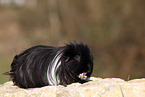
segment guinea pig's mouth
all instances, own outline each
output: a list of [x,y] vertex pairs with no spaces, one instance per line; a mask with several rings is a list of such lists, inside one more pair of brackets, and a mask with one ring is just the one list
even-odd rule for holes
[[[90,78],[87,76],[87,72],[80,73],[79,75],[78,75],[71,70],[70,70],[68,66],[66,66],[66,68],[70,73],[71,71],[71,77],[73,75],[74,76],[84,81],[86,81]],[[74,77],[72,78],[76,79]]]

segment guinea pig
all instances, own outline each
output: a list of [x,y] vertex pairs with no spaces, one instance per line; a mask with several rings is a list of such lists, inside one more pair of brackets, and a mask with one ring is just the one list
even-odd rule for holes
[[46,46],[40,45],[32,47],[15,56],[11,65],[11,71],[4,73],[10,76],[14,84],[22,88],[33,88],[46,86],[51,85],[62,85],[66,86],[69,84],[77,82],[82,83],[84,83],[88,81],[92,73],[93,69],[93,57],[92,53],[90,49],[87,45],[82,43],[74,42],[75,43],[71,43],[64,45],[66,46],[58,47]]

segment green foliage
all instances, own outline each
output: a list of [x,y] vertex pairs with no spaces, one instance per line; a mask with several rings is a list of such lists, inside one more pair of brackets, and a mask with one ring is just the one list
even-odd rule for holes
[[9,71],[10,69],[10,59],[11,61],[10,57],[3,55],[4,56],[0,56],[0,84],[1,84],[9,80],[9,76],[2,75],[4,74],[2,73]]

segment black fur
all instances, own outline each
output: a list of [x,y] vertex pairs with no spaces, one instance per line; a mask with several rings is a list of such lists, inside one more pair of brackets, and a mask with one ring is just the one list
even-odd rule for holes
[[[4,73],[10,75],[11,78],[15,85],[16,85],[22,88],[30,88],[41,87],[49,85],[63,85],[65,86],[72,83],[77,82],[82,83],[86,82],[89,78],[92,72],[93,68],[93,57],[91,52],[88,46],[82,43],[78,43],[74,42],[76,43],[70,43],[63,47],[57,47],[45,46],[41,46],[41,45],[30,48],[26,50],[20,54],[15,56],[13,61],[11,65],[11,69],[10,72],[8,72]],[[86,80],[79,78],[79,74],[82,74],[80,73],[85,73],[87,77],[87,79]]]

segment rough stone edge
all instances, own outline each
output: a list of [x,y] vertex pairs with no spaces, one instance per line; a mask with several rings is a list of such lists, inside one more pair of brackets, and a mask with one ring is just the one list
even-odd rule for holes
[[77,97],[82,97],[80,96],[87,97],[91,96],[98,97],[109,97],[107,96],[116,97],[145,97],[145,78],[129,80],[130,81],[124,81],[123,79],[117,78],[107,78],[103,79],[101,78],[91,77],[91,79],[89,80],[93,80],[92,81],[82,84],[78,83],[74,83],[65,87],[60,85],[58,86],[46,86],[41,88],[27,89],[22,89],[16,86],[13,86],[13,82],[11,81],[5,83],[1,85],[0,86],[0,97],[14,96],[21,97],[26,97],[24,96],[31,97],[37,96],[42,97],[48,97],[46,96],[53,97],[60,97],[64,96]]

